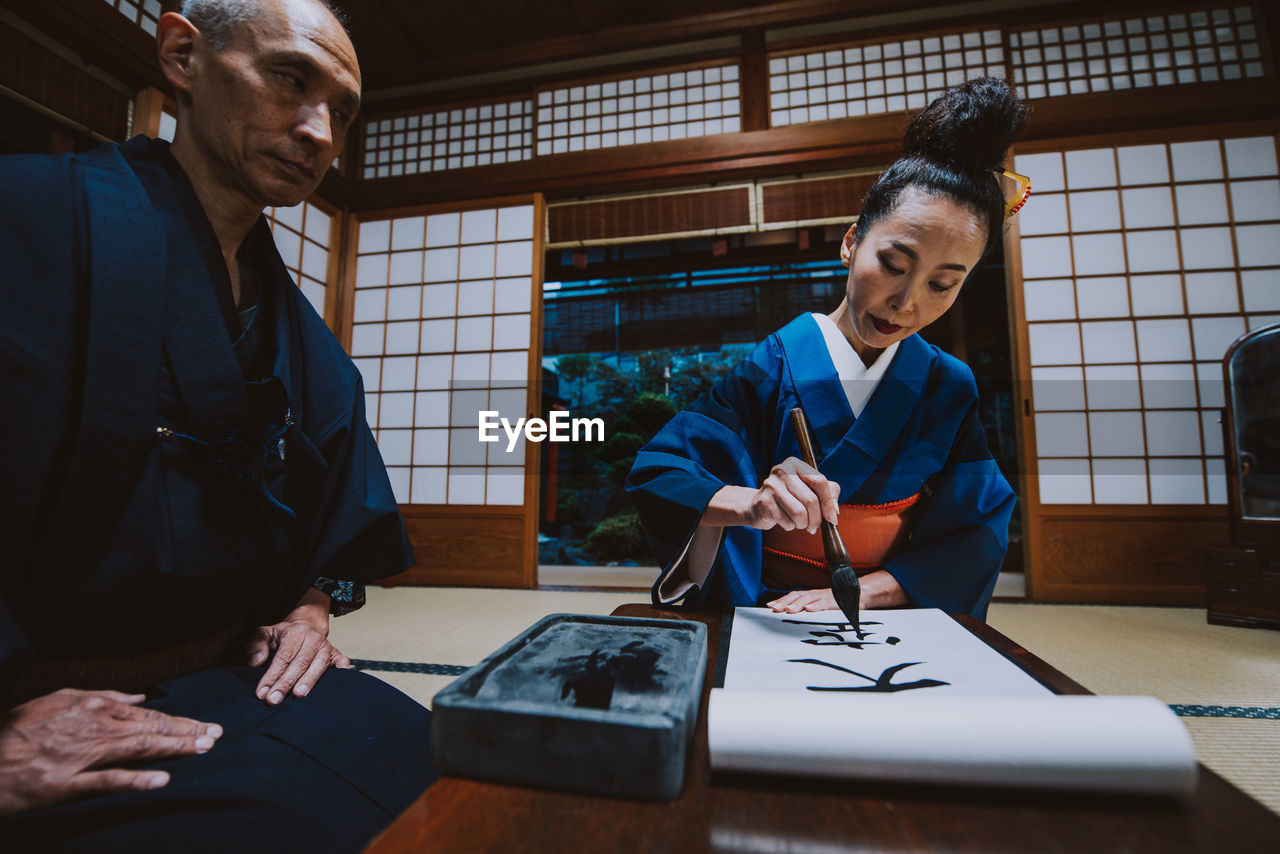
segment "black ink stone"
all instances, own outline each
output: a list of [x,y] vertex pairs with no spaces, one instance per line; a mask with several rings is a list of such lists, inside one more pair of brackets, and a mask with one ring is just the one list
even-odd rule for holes
[[431,736],[432,760],[440,773],[606,795],[667,800],[680,794],[706,666],[706,628],[701,622],[559,614],[546,617],[454,681],[434,697]]

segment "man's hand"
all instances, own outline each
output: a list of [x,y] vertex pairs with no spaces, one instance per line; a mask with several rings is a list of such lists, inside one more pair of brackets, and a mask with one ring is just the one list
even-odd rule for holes
[[246,649],[250,666],[260,666],[271,657],[271,663],[254,692],[257,697],[272,705],[279,704],[291,692],[298,697],[306,696],[329,667],[351,668],[350,660],[328,642],[330,596],[311,588],[295,608],[281,623],[257,628],[252,635]]
[[0,720],[0,814],[12,814],[81,797],[166,786],[170,776],[164,771],[129,769],[117,766],[207,752],[222,734],[221,726],[169,715],[138,706],[146,697],[110,691],[63,689],[12,708]]

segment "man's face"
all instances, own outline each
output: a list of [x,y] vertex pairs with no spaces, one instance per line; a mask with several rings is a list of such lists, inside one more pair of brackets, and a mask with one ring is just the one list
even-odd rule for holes
[[220,52],[211,51],[206,42],[196,50],[199,72],[191,78],[190,138],[218,181],[258,205],[293,206],[312,194],[332,160],[342,151],[347,133],[359,107],[360,73],[353,47],[340,25],[322,5],[308,0],[263,0],[261,13],[255,20],[239,25],[231,41]]

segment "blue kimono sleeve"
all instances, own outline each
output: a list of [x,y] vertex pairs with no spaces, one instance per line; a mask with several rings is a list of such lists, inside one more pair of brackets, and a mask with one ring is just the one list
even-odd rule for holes
[[1016,496],[989,453],[975,401],[965,416],[943,469],[929,480],[930,495],[922,500],[914,512],[912,538],[904,550],[886,563],[885,569],[898,581],[915,607],[936,607],[951,613],[966,613],[983,620],[1007,549],[1009,521],[1016,501]]
[[725,485],[757,486],[762,479],[760,461],[769,459],[766,448],[770,427],[775,420],[779,382],[772,367],[781,364],[781,351],[773,335],[757,346],[755,351],[691,405],[668,422],[650,442],[640,449],[627,479],[627,492],[635,502],[651,550],[665,574],[684,554],[713,495]]

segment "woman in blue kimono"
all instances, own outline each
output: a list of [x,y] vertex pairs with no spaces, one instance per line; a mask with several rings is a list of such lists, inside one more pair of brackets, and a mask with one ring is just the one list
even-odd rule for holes
[[[823,518],[837,524],[861,582],[861,607],[931,606],[983,618],[1007,547],[1007,526],[1016,498],[990,455],[978,416],[976,385],[968,367],[915,335],[947,311],[1017,205],[1004,200],[1001,164],[1027,110],[1003,80],[984,77],[950,89],[912,120],[904,140],[905,153],[870,189],[856,224],[844,238],[841,255],[849,270],[845,298],[832,313],[802,315],[759,344],[750,356],[666,426],[638,454],[627,481],[653,550],[664,568],[653,590],[654,604],[763,605],[791,613],[836,608],[818,529]],[[816,470],[803,463],[789,414],[796,405],[805,410],[815,442]]]

